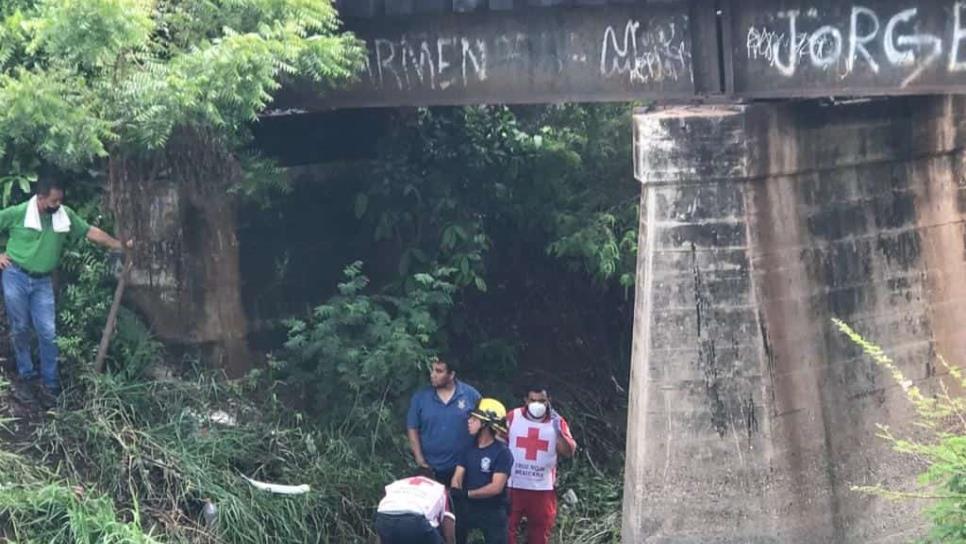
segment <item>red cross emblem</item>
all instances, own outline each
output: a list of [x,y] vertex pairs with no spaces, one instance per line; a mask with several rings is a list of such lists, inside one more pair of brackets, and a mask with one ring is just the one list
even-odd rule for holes
[[525,458],[532,461],[537,459],[539,451],[549,451],[550,441],[539,439],[539,429],[534,427],[529,428],[526,437],[517,437],[515,443],[515,447],[525,449]]
[[415,486],[426,485],[430,485],[433,483],[421,477],[414,477],[408,480],[408,484]]

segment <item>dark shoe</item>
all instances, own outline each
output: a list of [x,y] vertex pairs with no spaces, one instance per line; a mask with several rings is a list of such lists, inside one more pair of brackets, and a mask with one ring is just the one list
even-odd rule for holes
[[57,395],[51,392],[52,391],[42,384],[40,380],[33,381],[33,394],[41,407],[45,410],[49,410],[57,405]]
[[24,380],[19,378],[14,380],[12,387],[13,398],[20,404],[25,405],[33,406],[38,404],[38,400],[34,393],[35,389],[35,385],[39,383],[39,380]]

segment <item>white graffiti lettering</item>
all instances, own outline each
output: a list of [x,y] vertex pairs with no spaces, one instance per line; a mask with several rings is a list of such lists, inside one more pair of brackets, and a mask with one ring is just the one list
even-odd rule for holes
[[561,76],[584,85],[604,81],[623,89],[628,85],[637,88],[678,83],[677,89],[688,89],[693,81],[691,38],[688,32],[688,18],[682,15],[641,20],[613,17],[610,23],[583,23],[571,31],[544,24],[527,32],[525,27],[489,35],[484,27],[479,31],[441,33],[429,31],[396,34],[391,37],[368,37],[365,69],[361,74],[370,88],[383,91],[456,93],[486,84],[492,79],[531,86],[545,77]]
[[792,38],[789,42],[789,60],[787,64],[783,64],[780,57],[780,50],[781,42],[773,43],[772,63],[782,74],[789,77],[794,75],[798,64],[799,56],[797,52],[797,41],[798,36],[797,29],[797,21],[799,14],[799,10],[791,10],[787,12],[779,14],[781,18],[783,16],[789,20],[789,31],[788,35]]
[[832,26],[825,26],[812,33],[809,39],[809,55],[813,66],[821,68],[834,64],[841,55],[842,49],[842,36],[840,31]]
[[962,10],[964,6],[964,2],[956,1],[953,9],[954,19],[951,53],[949,59],[948,69],[952,72],[957,72],[966,70],[966,62],[961,62],[959,59],[960,46],[964,38],[966,38],[966,30],[962,25]]
[[[767,61],[769,65],[774,66],[775,54],[784,47],[788,47],[789,39],[786,34],[766,29],[760,29],[756,27],[751,27],[747,35],[746,44],[749,59],[755,60],[762,59]],[[796,37],[795,45],[793,49],[797,62],[801,61],[807,53],[808,35],[799,33]]]
[[[382,39],[375,39],[375,51],[377,70],[380,82],[384,81],[386,71],[390,72],[394,77],[399,88],[402,88],[402,82],[393,66],[393,61],[395,58],[395,46],[392,42]],[[387,50],[387,54],[383,53]]]
[[606,79],[617,77],[627,77],[631,83],[639,84],[656,83],[667,81],[677,81],[683,78],[693,78],[691,67],[691,56],[689,38],[679,31],[674,23],[644,27],[639,21],[630,20],[624,25],[622,38],[617,37],[621,34],[611,26],[605,27],[600,54],[600,75]]
[[445,90],[455,85],[466,87],[476,82],[485,82],[487,78],[487,45],[485,41],[459,37],[441,37],[434,39],[414,39],[404,35],[398,40],[374,39],[370,51],[371,59],[367,58],[367,74],[376,87],[394,86],[398,90],[411,90],[417,88],[427,88],[433,90]]
[[455,44],[455,40],[451,38],[441,38],[437,40],[437,50],[438,54],[437,59],[437,74],[439,78],[439,89],[444,90],[452,85],[452,81],[445,78],[444,73],[451,65],[447,58],[446,48],[452,48]]
[[[955,73],[966,71],[966,60],[962,51],[966,35],[966,0],[951,1],[952,29],[934,28],[932,33],[926,31],[925,24],[934,20],[937,16],[923,17],[921,7],[911,7],[883,15],[868,6],[851,5],[847,21],[823,20],[823,13],[817,9],[777,11],[768,18],[769,24],[751,26],[747,29],[745,48],[748,63],[764,63],[784,77],[796,77],[803,68],[831,72],[844,81],[854,74],[881,74],[885,67],[889,68],[887,75],[894,74],[901,87],[906,87],[920,81],[929,74],[945,71]],[[944,68],[941,61],[945,53],[947,61]]]
[[[905,87],[917,79],[928,68],[937,62],[943,53],[943,44],[941,39],[937,36],[925,34],[895,36],[895,30],[898,24],[911,22],[918,14],[918,8],[912,8],[903,11],[892,17],[886,26],[883,44],[886,57],[892,65],[901,67],[914,66],[914,70],[902,82],[901,87]],[[921,61],[917,58],[916,51],[924,51],[928,52]]]
[[[850,72],[854,70],[857,53],[861,54],[868,64],[871,70],[875,73],[879,72],[879,66],[867,48],[867,44],[873,42],[880,29],[880,23],[878,17],[875,12],[868,8],[859,6],[855,6],[852,10],[850,22],[850,31],[848,64],[847,69]],[[860,16],[863,16],[872,23],[871,30],[863,35],[859,35],[859,30]]]
[[911,8],[897,14],[887,23],[883,42],[886,57],[891,64],[898,66],[907,66],[915,64],[915,54],[913,50],[906,50],[900,51],[896,48],[897,42],[895,35],[895,28],[900,23],[906,23],[915,18],[918,12],[918,8]]
[[486,74],[486,43],[481,40],[476,40],[476,50],[475,52],[470,41],[468,38],[461,38],[462,50],[462,81],[464,88],[469,84],[468,69],[468,63],[472,63],[472,73],[476,74],[480,81],[485,81],[487,77]]

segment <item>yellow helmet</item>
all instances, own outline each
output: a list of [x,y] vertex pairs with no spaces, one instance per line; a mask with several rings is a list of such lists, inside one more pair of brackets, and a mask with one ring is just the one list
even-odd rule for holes
[[507,432],[506,421],[506,416],[507,412],[505,407],[500,401],[490,398],[482,398],[475,409],[471,411],[471,415],[479,419],[491,427],[494,431],[505,433]]

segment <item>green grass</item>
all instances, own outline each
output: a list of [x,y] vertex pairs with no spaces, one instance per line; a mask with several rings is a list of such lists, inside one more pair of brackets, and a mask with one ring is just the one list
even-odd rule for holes
[[560,496],[568,490],[573,490],[577,498],[576,504],[571,505],[561,498],[558,502],[558,515],[557,526],[554,532],[554,541],[558,544],[616,544],[620,542],[622,499],[622,475],[617,467],[601,470],[596,469],[585,460],[578,459],[560,469],[561,478],[558,485]]
[[[335,431],[328,433],[302,425],[297,416],[270,398],[260,405],[246,401],[242,391],[202,376],[193,381],[121,382],[108,377],[85,376],[69,394],[68,407],[37,428],[25,457],[5,451],[0,455],[0,469],[11,481],[0,489],[0,520],[17,542],[152,542],[151,534],[170,542],[362,542],[369,536],[370,515],[383,485],[393,477],[391,464],[370,455],[373,442],[369,436],[354,440]],[[241,474],[276,483],[311,484],[312,492],[299,496],[280,496],[257,490],[241,478]],[[236,415],[237,426],[219,425],[206,416],[216,407]],[[208,526],[200,515],[206,500],[218,507],[215,524]],[[79,496],[70,482],[85,482]]]
[[0,534],[5,541],[20,542],[36,542],[73,544],[152,543],[158,542],[149,534],[144,532],[137,521],[124,521],[119,518],[110,498],[86,494],[80,487],[70,487],[63,483],[47,483],[39,485],[16,485],[6,484],[0,487],[0,519],[4,519],[4,527]]

